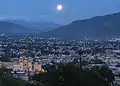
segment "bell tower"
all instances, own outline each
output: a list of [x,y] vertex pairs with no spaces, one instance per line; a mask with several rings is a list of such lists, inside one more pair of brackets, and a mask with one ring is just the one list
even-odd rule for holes
[[23,57],[20,57],[19,60],[20,69],[23,69],[24,62]]
[[35,58],[33,58],[32,67],[33,72],[34,71],[35,65]]

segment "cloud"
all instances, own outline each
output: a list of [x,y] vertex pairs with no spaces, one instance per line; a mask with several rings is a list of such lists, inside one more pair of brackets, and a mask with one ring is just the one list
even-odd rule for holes
[[0,16],[0,20],[6,19],[6,17]]
[[0,20],[11,19],[21,19],[28,20],[28,18],[23,16],[6,16],[8,15],[1,16],[0,14]]

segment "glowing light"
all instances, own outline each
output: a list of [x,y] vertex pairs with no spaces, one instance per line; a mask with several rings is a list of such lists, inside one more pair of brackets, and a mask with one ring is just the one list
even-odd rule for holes
[[60,4],[56,6],[58,7],[56,9],[59,11],[63,10],[63,6],[64,5]]

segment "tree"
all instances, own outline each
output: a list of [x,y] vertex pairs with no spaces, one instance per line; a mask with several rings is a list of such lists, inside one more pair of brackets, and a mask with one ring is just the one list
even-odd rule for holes
[[97,73],[98,74],[100,74],[98,75],[108,81],[109,84],[113,82],[115,79],[115,75],[113,74],[111,69],[110,69],[106,66],[103,66],[99,67],[93,67],[91,70]]
[[25,86],[25,84],[26,86],[25,81],[21,80],[22,79],[17,79],[13,77],[12,76],[11,71],[5,68],[0,68],[0,86]]
[[34,76],[34,80],[35,80],[40,83],[41,83],[45,86],[109,86],[108,82],[104,79],[100,79],[102,78],[98,76],[99,75],[92,71],[89,71],[89,69],[82,70],[78,67],[77,67],[74,65],[70,63],[71,64],[62,64],[58,65],[58,69],[55,71],[53,71],[45,73],[41,73]]

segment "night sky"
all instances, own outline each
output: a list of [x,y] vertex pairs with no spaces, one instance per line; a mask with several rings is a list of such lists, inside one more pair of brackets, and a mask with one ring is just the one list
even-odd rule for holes
[[[57,23],[66,24],[74,20],[79,20],[94,17],[92,16],[96,16],[103,15],[113,13],[120,12],[120,0],[0,0],[0,18],[2,19],[6,18],[13,19],[22,19],[38,21],[51,21]],[[65,8],[61,11],[57,11],[56,8],[56,7],[58,4],[62,4],[64,7]]]

